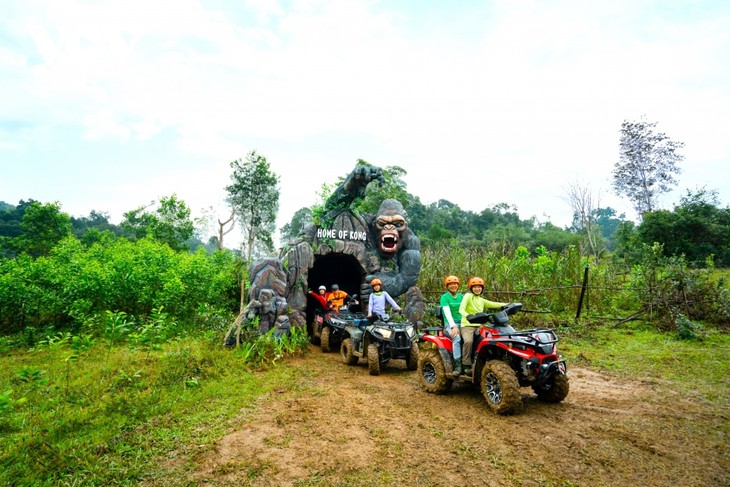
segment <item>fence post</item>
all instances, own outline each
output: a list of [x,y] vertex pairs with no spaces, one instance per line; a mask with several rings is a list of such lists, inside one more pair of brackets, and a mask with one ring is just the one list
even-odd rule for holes
[[575,319],[576,321],[579,319],[581,312],[585,293],[587,288],[588,280],[588,274],[589,268],[585,266],[582,286],[579,300],[578,307]]

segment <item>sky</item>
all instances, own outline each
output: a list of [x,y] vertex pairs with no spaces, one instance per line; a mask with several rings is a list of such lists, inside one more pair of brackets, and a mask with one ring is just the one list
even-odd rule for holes
[[194,218],[206,214],[226,219],[225,187],[230,181],[230,162],[256,150],[280,177],[279,228],[299,209],[317,203],[321,186],[349,173],[360,158],[380,167],[397,166],[405,169],[407,189],[425,204],[445,199],[475,213],[503,202],[516,206],[521,217],[567,227],[573,215],[565,193],[573,185],[588,188],[600,207],[611,207],[635,221],[631,203],[612,192],[611,173],[617,160],[621,122],[644,117],[673,140],[684,142],[678,188],[660,198],[660,207],[671,209],[687,191],[716,190],[723,207],[730,201],[730,3],[725,0],[500,1],[356,0],[146,0],[142,1],[0,0],[0,201],[16,205],[21,199],[60,203],[62,211],[79,218],[94,210],[109,213],[112,223],[120,223],[124,213],[174,193],[190,207]]

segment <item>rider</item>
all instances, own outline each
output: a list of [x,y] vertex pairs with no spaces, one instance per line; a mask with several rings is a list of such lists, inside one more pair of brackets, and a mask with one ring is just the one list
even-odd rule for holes
[[462,360],[465,373],[470,373],[472,365],[472,349],[474,337],[476,331],[480,325],[471,323],[467,320],[467,316],[473,314],[481,313],[488,309],[499,309],[509,303],[494,302],[481,297],[481,294],[484,290],[484,280],[479,277],[471,277],[468,282],[469,292],[465,294],[459,308],[459,312],[461,315],[461,337],[463,342],[462,349]]
[[326,298],[326,288],[324,285],[320,285],[318,289],[318,293],[314,293],[310,289],[309,294],[318,301],[324,310],[328,310],[329,308]]
[[458,290],[460,284],[459,277],[452,275],[448,275],[444,280],[444,284],[447,290],[440,298],[439,306],[442,308],[442,313],[445,332],[452,338],[454,365],[453,375],[461,375],[462,371],[461,354],[461,345],[460,324],[462,319],[459,310],[460,305],[463,299],[463,295]]
[[331,292],[326,294],[326,299],[330,309],[338,313],[340,307],[344,306],[345,300],[350,297],[346,292],[339,289],[339,285],[335,283],[331,287]]
[[385,313],[385,308],[386,302],[397,312],[401,312],[401,309],[390,295],[386,291],[382,291],[382,281],[378,278],[373,278],[370,283],[373,289],[373,293],[370,295],[368,305],[368,312],[367,317],[372,322]]

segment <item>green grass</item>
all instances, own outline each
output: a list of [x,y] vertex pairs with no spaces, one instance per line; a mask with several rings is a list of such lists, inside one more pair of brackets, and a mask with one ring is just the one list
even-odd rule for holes
[[255,366],[260,371],[252,371],[241,350],[223,349],[220,337],[188,337],[162,344],[154,350],[131,349],[122,345],[109,346],[100,340],[73,359],[67,359],[75,352],[66,345],[44,346],[31,350],[6,349],[0,360],[0,427],[0,485],[57,485],[62,484],[107,485],[135,485],[144,479],[165,474],[164,460],[179,455],[183,462],[174,469],[184,469],[192,454],[207,450],[231,427],[230,421],[272,388],[297,382],[291,369],[279,364],[286,353],[280,350]]
[[[224,349],[219,336],[196,336],[172,340],[147,349],[134,348],[125,343],[110,344],[100,338],[85,350],[72,349],[68,341],[27,350],[6,339],[0,345],[0,485],[135,485],[148,480],[177,485],[192,485],[188,474],[195,470],[201,454],[213,448],[218,439],[237,427],[244,409],[258,407],[270,391],[299,388],[305,373],[287,365],[287,352],[269,340],[254,344],[260,359],[253,361],[250,349]],[[631,378],[668,381],[673,390],[688,391],[723,408],[730,400],[727,379],[730,375],[730,335],[704,329],[700,340],[680,340],[674,334],[658,333],[649,325],[633,323],[618,327],[568,328],[561,330],[560,350],[571,364],[598,369]]]
[[576,334],[569,331],[561,336],[560,352],[574,364],[612,372],[634,378],[647,378],[670,381],[676,389],[687,392],[691,391],[713,402],[723,403],[729,401],[728,382],[730,375],[730,335],[711,329],[702,329],[697,340],[680,340],[675,333],[660,333],[647,323],[635,322],[617,327],[600,327]]

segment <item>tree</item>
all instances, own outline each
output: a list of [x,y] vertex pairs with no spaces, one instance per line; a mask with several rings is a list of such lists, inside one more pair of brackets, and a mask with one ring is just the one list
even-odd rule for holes
[[106,212],[91,210],[88,216],[79,218],[71,217],[72,226],[72,230],[75,236],[81,240],[84,238],[85,234],[91,231],[97,231],[94,233],[102,233],[108,231],[116,235],[120,235],[120,231],[118,227],[109,222],[109,214]]
[[668,191],[678,182],[673,176],[682,172],[677,165],[685,158],[678,151],[684,147],[684,143],[671,140],[665,133],[655,132],[656,122],[648,122],[642,118],[638,121],[625,121],[621,124],[619,161],[614,165],[613,176],[613,187],[616,193],[630,199],[640,218],[646,213],[655,209],[659,195]]
[[606,248],[601,238],[600,229],[596,223],[596,211],[600,206],[600,200],[598,196],[594,196],[589,186],[583,185],[577,182],[571,184],[565,189],[566,199],[573,212],[573,227],[581,236],[581,255],[594,255],[597,259]]
[[270,166],[265,157],[257,154],[255,150],[249,153],[245,158],[232,161],[230,165],[233,170],[231,177],[231,184],[225,187],[228,194],[227,200],[234,210],[240,222],[246,248],[245,251],[246,259],[250,262],[256,249],[261,248],[271,251],[273,247],[272,235],[275,229],[275,222],[279,206],[279,176],[272,172]]
[[20,225],[21,235],[15,238],[13,244],[18,252],[25,252],[34,257],[48,254],[53,247],[64,238],[71,234],[72,223],[69,215],[60,211],[60,202],[42,204],[38,202],[32,202],[24,211]]
[[637,231],[640,243],[651,245],[656,242],[662,244],[665,254],[669,256],[684,255],[689,263],[702,266],[710,255],[714,256],[715,263],[721,267],[730,266],[730,208],[720,208],[716,191],[710,191],[703,188],[695,192],[688,191],[673,211],[662,210],[647,213]]
[[306,225],[313,222],[314,218],[314,214],[311,208],[303,207],[295,212],[290,222],[283,226],[280,231],[280,238],[282,243],[287,242],[297,237]]
[[154,201],[147,205],[125,213],[121,227],[137,240],[148,236],[160,242],[166,243],[174,250],[186,250],[185,242],[194,234],[194,225],[190,217],[190,210],[183,200],[178,199],[175,193],[169,197],[162,197],[157,208],[154,212],[150,212],[149,208],[155,205]]

